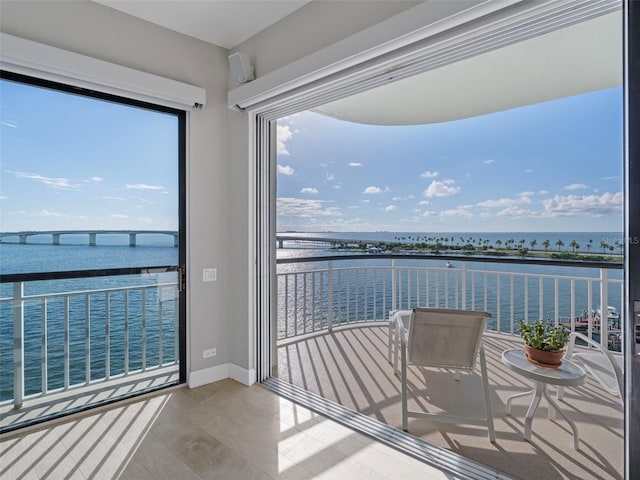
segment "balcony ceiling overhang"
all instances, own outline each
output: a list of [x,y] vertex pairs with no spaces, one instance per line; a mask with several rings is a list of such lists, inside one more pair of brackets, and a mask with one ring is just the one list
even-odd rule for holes
[[342,120],[364,124],[387,125],[405,125],[438,123],[491,113],[621,85],[622,81],[622,13],[618,11],[466,59],[314,108],[315,112]]

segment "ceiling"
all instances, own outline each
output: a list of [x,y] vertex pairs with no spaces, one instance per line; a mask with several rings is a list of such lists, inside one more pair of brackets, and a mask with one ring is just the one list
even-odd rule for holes
[[98,3],[161,26],[198,39],[229,49],[234,47],[310,2],[312,0],[208,0],[93,0]]
[[620,10],[605,15],[463,60],[317,107],[314,111],[329,116],[352,122],[380,125],[402,125],[436,123],[466,118],[557,99],[621,85],[622,81],[622,19]]

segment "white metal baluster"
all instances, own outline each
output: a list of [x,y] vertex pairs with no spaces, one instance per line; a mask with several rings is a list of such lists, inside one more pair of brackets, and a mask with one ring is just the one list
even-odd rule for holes
[[608,334],[609,330],[608,321],[608,270],[601,267],[600,272],[600,337],[600,344],[606,349],[608,349]]
[[158,308],[158,366],[162,366],[164,362],[163,361],[164,354],[163,349],[163,314],[164,316],[163,307],[163,291],[162,287],[157,287],[159,307]]
[[311,277],[312,283],[312,299],[311,309],[312,327],[312,331],[316,331],[316,279],[317,273],[313,272]]
[[527,324],[528,322],[528,300],[529,296],[528,281],[529,277],[525,275],[524,280],[524,319]]
[[308,332],[307,319],[308,318],[307,313],[307,278],[308,274],[305,272],[303,275],[303,320],[304,324],[303,325],[305,334]]
[[105,292],[105,378],[108,380],[110,377],[110,297],[109,292]]
[[501,281],[501,275],[497,273],[496,278],[496,291],[497,289],[496,298],[496,308],[497,312],[496,317],[496,328],[497,332],[501,332],[501,284],[500,279]]
[[554,282],[554,325],[558,326],[559,322],[559,279],[555,277]]
[[440,281],[439,283],[438,272],[439,274],[438,270],[434,271],[435,287],[435,308],[439,308],[440,300],[439,291],[439,287]]
[[514,299],[514,277],[513,273],[510,277],[510,333],[513,334],[515,330],[515,322]]
[[544,319],[544,305],[543,296],[544,290],[543,277],[539,277],[539,319]]
[[407,309],[411,309],[413,304],[412,301],[411,295],[412,291],[411,284],[411,277],[412,269],[408,268],[407,269],[407,283],[406,287],[407,295]]
[[178,364],[180,359],[179,330],[179,296],[179,292],[177,286],[174,289],[174,295],[173,293],[175,299],[174,304],[174,341],[175,343],[174,348],[175,356],[173,364]]
[[445,281],[445,291],[444,295],[445,301],[445,308],[449,308],[449,273],[450,272],[447,271],[443,272]]
[[142,310],[141,327],[142,358],[142,362],[141,367],[142,367],[142,371],[146,371],[147,355],[147,340],[146,319],[147,313],[146,304],[147,288],[143,288],[142,291],[141,306]]
[[293,313],[295,329],[294,333],[297,335],[299,332],[299,327],[298,304],[298,273],[293,274],[294,288],[294,307]]
[[593,300],[592,295],[593,297],[593,285],[591,279],[588,282],[588,315],[587,313],[588,320],[587,335],[589,339],[593,339]]
[[484,275],[483,298],[484,304],[483,310],[487,311],[488,309],[488,287],[487,289],[488,281],[488,275],[486,271]]
[[69,348],[69,324],[70,302],[69,296],[65,294],[64,299],[64,329],[63,338],[64,360],[63,374],[64,378],[64,389],[68,389],[69,385],[69,371],[70,367]]
[[13,328],[14,350],[14,408],[22,408],[24,392],[24,303],[23,299],[24,295],[24,286],[23,282],[13,282]]
[[331,331],[333,330],[333,261],[329,260],[328,265],[328,313],[327,311],[328,319],[328,330]]
[[91,330],[90,326],[91,322],[90,295],[86,293],[85,298],[85,384],[89,384],[91,381],[91,339],[90,341],[91,334]]
[[571,301],[570,308],[570,329],[572,332],[575,331],[575,321],[576,317],[575,304],[575,279],[571,279],[570,284],[570,303]]
[[377,299],[378,283],[377,285],[378,270],[374,268],[373,271],[373,320],[378,320]]
[[461,306],[462,309],[465,310],[467,306],[467,262],[462,262],[460,275],[461,287],[460,289],[462,301]]
[[476,302],[476,291],[475,293],[476,287],[476,283],[475,272],[472,271],[471,274],[470,278],[471,284],[471,310],[475,310]]
[[430,296],[431,298],[430,291],[430,280],[431,274],[430,276],[431,271],[427,271],[425,276],[426,278],[425,286],[426,294],[426,307],[429,307],[430,303]]
[[289,333],[289,274],[285,274],[284,276],[285,296],[284,314],[285,326],[284,324],[285,332],[285,338],[288,338],[290,336]]
[[129,317],[129,290],[125,290],[124,293],[124,372],[126,376],[129,372]]
[[47,328],[47,314],[48,302],[46,298],[43,298],[41,304],[41,368],[41,376],[42,394],[46,394],[48,390],[48,351]]
[[397,276],[396,260],[392,258],[391,275],[392,273],[391,279],[392,283],[391,287],[392,289],[392,310],[398,310],[397,301],[397,283],[396,274]]

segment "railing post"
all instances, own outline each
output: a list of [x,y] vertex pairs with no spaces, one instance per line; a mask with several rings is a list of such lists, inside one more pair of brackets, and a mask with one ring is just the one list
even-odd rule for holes
[[22,407],[24,391],[24,305],[23,301],[24,291],[24,282],[13,282],[13,328],[14,350],[14,408],[18,409]]
[[397,269],[396,260],[392,258],[392,268],[391,272],[392,280],[391,291],[392,289],[392,310],[397,310],[397,291],[396,293],[397,287],[396,281]]
[[461,309],[466,311],[467,300],[466,302],[467,296],[467,288],[466,284],[467,276],[467,262],[463,261],[461,271],[461,291],[462,295],[461,304]]
[[333,261],[329,259],[328,264],[328,307],[327,311],[328,319],[328,329],[331,333],[333,326]]
[[600,343],[608,350],[608,270],[604,268],[600,268]]

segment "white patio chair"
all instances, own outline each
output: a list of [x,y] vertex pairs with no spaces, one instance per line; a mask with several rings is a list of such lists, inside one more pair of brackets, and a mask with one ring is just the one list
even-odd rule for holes
[[[495,442],[495,434],[486,363],[482,340],[482,336],[487,319],[492,315],[486,312],[445,309],[416,308],[413,311],[409,327],[408,335],[400,335],[401,345],[401,367],[402,429],[408,432],[408,417],[429,418],[436,421],[484,425],[488,426],[488,435],[491,442]],[[478,418],[410,411],[408,409],[407,370],[409,365],[415,365],[448,369],[474,371],[479,353],[485,408],[485,418]]]
[[388,362],[394,366],[394,373],[399,374],[398,364],[400,343],[400,336],[407,333],[413,311],[411,310],[393,310],[389,312],[388,341]]
[[[572,332],[569,337],[567,348],[564,358],[574,361],[583,367],[606,391],[615,396],[622,402],[623,379],[622,356],[615,356],[602,345],[599,343],[578,332]],[[575,348],[575,343],[578,339],[586,343],[590,348]],[[559,387],[557,393],[558,400],[562,400],[564,395],[564,387]]]

